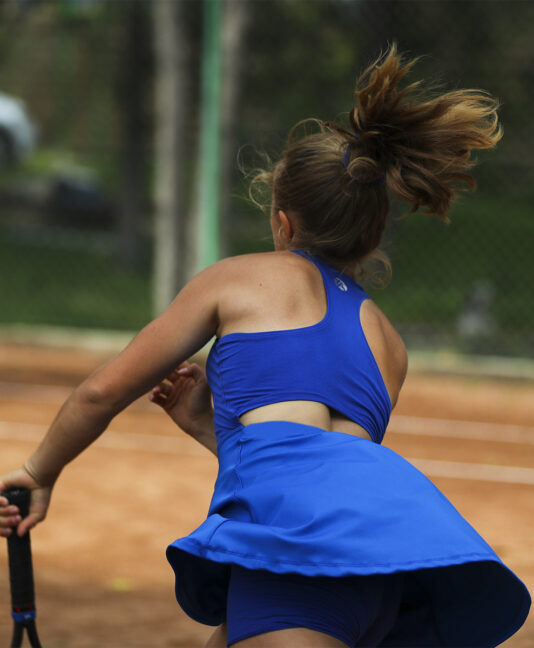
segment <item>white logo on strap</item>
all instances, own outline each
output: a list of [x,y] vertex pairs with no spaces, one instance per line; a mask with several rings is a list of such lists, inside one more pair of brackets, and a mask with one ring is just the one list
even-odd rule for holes
[[342,291],[344,292],[348,291],[348,288],[344,281],[338,277],[335,278],[335,283],[338,288]]

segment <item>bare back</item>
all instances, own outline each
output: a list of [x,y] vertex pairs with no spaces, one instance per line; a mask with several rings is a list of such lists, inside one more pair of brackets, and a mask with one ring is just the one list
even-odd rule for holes
[[[230,333],[293,329],[314,325],[324,317],[327,307],[327,301],[322,276],[317,267],[305,259],[288,251],[247,255],[232,259],[229,274],[228,290],[222,293],[219,305],[219,328],[216,334],[221,337]],[[400,337],[383,313],[372,301],[367,299],[362,304],[360,314],[362,328],[382,376],[392,404],[394,406],[406,374],[407,362],[406,350]],[[283,420],[310,425],[333,431],[352,434],[369,439],[369,434],[359,425],[320,402],[299,400],[274,403],[247,411],[239,418],[244,425],[275,420]]]

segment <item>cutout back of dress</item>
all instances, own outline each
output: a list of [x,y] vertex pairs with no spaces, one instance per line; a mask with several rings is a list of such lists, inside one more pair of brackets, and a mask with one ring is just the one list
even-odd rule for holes
[[365,429],[377,444],[383,439],[391,411],[391,402],[380,371],[367,341],[360,322],[360,306],[368,296],[358,284],[320,259],[299,250],[291,250],[315,264],[323,278],[327,303],[325,318],[311,326],[284,330],[247,333],[242,332],[230,333],[216,340],[209,354],[207,365],[208,380],[213,394],[217,435],[225,436],[240,426],[239,417],[249,410],[281,401],[306,400],[319,402],[339,412]]

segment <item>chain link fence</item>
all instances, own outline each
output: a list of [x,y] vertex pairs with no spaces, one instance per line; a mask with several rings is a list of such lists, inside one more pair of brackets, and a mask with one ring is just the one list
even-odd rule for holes
[[[369,288],[373,297],[400,330],[411,348],[455,349],[466,353],[534,357],[534,262],[530,244],[534,239],[532,125],[530,108],[534,85],[534,45],[530,27],[534,22],[534,3],[506,0],[455,2],[344,0],[310,2],[306,0],[226,0],[241,5],[248,13],[248,26],[241,52],[240,99],[235,116],[234,161],[240,148],[255,145],[276,156],[290,127],[304,117],[334,118],[350,109],[354,82],[358,72],[394,39],[409,56],[423,56],[415,72],[445,87],[483,87],[501,100],[504,138],[497,151],[480,154],[477,194],[463,196],[454,207],[449,226],[423,213],[400,219],[403,206],[396,206],[384,246],[393,261],[393,280],[385,290]],[[82,2],[6,2],[1,6],[0,49],[0,283],[2,298],[0,325],[34,324],[136,330],[151,318],[153,189],[154,67],[151,4],[142,0],[120,3],[86,0]],[[230,185],[222,189],[233,197],[225,247],[231,255],[268,248],[268,223],[244,198],[247,187],[236,166]],[[188,42],[189,89],[191,156],[187,187],[192,184],[198,115],[198,79],[201,55],[201,2],[185,2]]]

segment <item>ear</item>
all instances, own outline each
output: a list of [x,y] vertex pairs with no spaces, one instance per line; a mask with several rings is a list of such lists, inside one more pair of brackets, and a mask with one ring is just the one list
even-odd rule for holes
[[279,209],[278,213],[280,224],[281,229],[284,235],[285,240],[290,241],[293,237],[294,233],[294,229],[293,224],[290,218],[285,211]]

